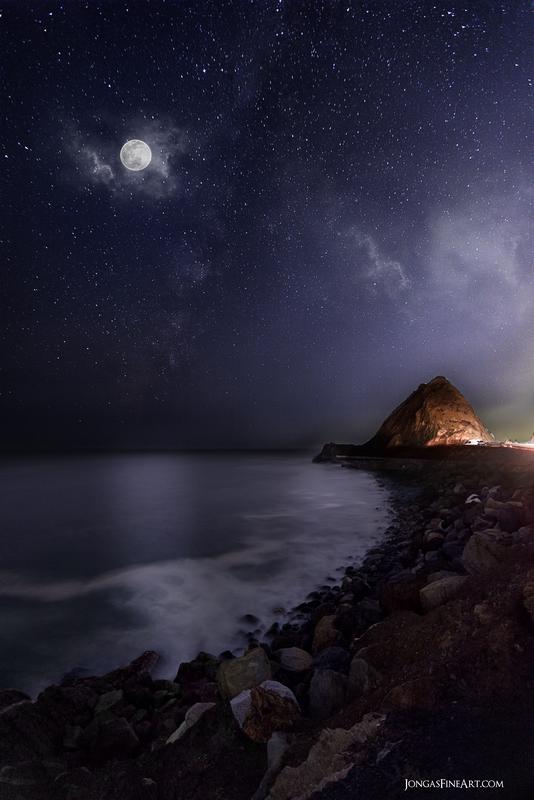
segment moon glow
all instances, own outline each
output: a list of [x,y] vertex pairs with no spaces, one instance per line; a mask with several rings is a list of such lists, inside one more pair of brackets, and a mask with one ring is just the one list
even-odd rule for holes
[[120,159],[122,163],[128,170],[135,171],[140,171],[144,169],[150,164],[152,157],[151,149],[145,141],[134,139],[126,142],[122,147],[120,153]]

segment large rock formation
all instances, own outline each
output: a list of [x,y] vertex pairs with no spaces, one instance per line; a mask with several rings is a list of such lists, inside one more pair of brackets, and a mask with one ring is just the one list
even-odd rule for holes
[[489,443],[493,441],[493,437],[478,418],[473,409],[458,389],[445,378],[439,375],[426,384],[422,384],[402,403],[389,415],[373,438],[366,443],[365,448],[381,450],[397,447],[417,447],[437,445],[459,445],[469,443]]

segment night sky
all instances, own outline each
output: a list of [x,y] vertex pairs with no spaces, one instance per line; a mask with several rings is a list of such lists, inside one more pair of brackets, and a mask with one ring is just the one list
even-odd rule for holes
[[[534,7],[528,2],[377,2],[297,0],[159,0],[123,2],[13,2],[1,2],[1,245],[2,279],[1,442],[10,447],[288,447],[367,438],[395,405],[421,382],[443,373],[463,391],[496,436],[529,437],[534,429]],[[118,154],[128,139],[143,139],[153,151],[150,166],[135,173],[124,168]]]

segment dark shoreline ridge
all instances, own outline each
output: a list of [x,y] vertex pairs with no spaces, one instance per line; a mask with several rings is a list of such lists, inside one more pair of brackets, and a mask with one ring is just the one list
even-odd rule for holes
[[[60,687],[49,687],[33,702],[15,690],[0,691],[0,793],[1,800],[194,800],[307,799],[320,800],[388,798],[404,796],[405,779],[502,779],[505,789],[470,791],[469,796],[531,797],[530,757],[533,750],[534,676],[534,462],[518,453],[499,459],[499,450],[465,448],[477,452],[464,461],[405,462],[405,472],[382,475],[392,493],[395,515],[383,542],[369,551],[360,567],[346,566],[340,585],[319,587],[295,611],[295,621],[271,629],[268,643],[252,641],[245,657],[220,659],[203,654],[179,667],[175,682],[150,678],[157,654],[147,653],[128,666],[100,677],[66,679]],[[449,789],[447,797],[464,796],[462,789]]]

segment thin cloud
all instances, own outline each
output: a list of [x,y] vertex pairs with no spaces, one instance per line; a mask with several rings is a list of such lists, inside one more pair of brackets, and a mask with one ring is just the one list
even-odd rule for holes
[[396,297],[398,293],[407,291],[411,287],[411,282],[401,262],[384,255],[372,235],[368,235],[353,227],[350,232],[350,238],[356,249],[355,259],[358,265],[360,275],[363,275],[367,286],[371,292],[376,293],[382,291],[392,298]]

